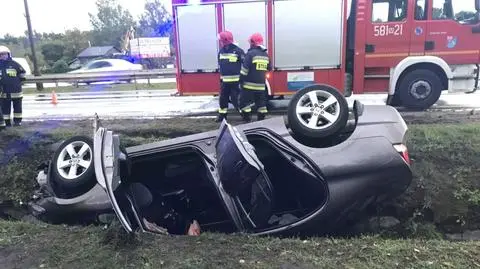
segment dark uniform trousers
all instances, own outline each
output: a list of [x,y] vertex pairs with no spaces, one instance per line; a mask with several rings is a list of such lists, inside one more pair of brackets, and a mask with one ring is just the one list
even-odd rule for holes
[[257,109],[258,120],[263,120],[268,112],[266,105],[267,101],[266,94],[265,90],[256,90],[245,88],[245,84],[242,88],[240,96],[240,106],[241,110],[248,120],[250,119],[250,114],[252,111],[251,106],[255,105]]
[[4,129],[6,125],[6,124],[4,120],[2,111],[1,107],[1,103],[0,106],[0,130]]
[[222,82],[221,85],[221,89],[219,99],[219,107],[220,105],[219,113],[222,114],[227,114],[229,101],[230,100],[233,105],[237,110],[238,108],[239,84],[238,82]]
[[0,97],[0,101],[1,109],[3,115],[4,121],[7,126],[11,126],[11,119],[12,121],[11,115],[12,105],[13,103],[13,121],[16,125],[22,122],[22,107],[23,93],[2,93]]

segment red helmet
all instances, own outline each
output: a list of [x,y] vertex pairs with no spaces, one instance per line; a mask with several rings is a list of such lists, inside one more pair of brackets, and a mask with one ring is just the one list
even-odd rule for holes
[[250,36],[249,41],[250,44],[254,46],[259,46],[263,44],[263,36],[259,33],[254,33],[254,34]]
[[220,33],[218,37],[220,42],[222,45],[223,46],[227,45],[232,44],[234,40],[233,35],[231,32],[227,31],[224,31]]

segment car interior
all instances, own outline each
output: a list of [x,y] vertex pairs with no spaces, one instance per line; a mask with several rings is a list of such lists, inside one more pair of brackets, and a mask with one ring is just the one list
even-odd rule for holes
[[[164,152],[155,156],[143,156],[133,160],[128,192],[134,201],[138,213],[147,220],[167,229],[169,234],[186,234],[189,226],[194,220],[198,221],[202,231],[221,232],[228,233],[237,232],[238,228],[229,213],[213,177],[212,169],[213,163],[209,163],[205,156],[194,147],[181,149],[168,152]],[[264,164],[264,169],[248,180],[237,185],[237,191],[228,193],[242,222],[243,229],[250,232],[257,232],[290,224],[306,216],[324,205],[326,201],[326,184],[318,178],[302,164],[294,156],[282,151],[267,139],[257,135],[249,135],[248,139],[255,149],[258,159]]]

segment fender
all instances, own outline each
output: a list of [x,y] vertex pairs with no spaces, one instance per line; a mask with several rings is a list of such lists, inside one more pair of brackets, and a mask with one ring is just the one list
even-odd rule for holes
[[444,71],[446,75],[448,80],[453,79],[453,73],[451,70],[449,65],[442,59],[438,57],[434,56],[411,56],[402,60],[395,68],[391,70],[391,78],[389,88],[389,95],[394,95],[396,90],[398,81],[400,77],[406,69],[413,65],[418,64],[430,63],[438,66]]

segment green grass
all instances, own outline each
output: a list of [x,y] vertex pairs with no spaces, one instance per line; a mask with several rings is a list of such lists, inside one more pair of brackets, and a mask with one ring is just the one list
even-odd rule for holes
[[[263,268],[480,268],[480,243],[467,242],[457,243],[431,239],[439,238],[435,225],[445,230],[454,232],[480,227],[479,167],[480,159],[480,124],[466,124],[420,125],[410,124],[408,139],[415,177],[413,183],[404,195],[383,205],[383,211],[397,216],[402,221],[402,230],[384,234],[391,237],[366,237],[350,239],[311,239],[307,240],[264,238],[215,234],[203,234],[199,237],[171,237],[143,235],[134,239],[128,238],[119,227],[111,227],[106,230],[96,227],[68,227],[0,221],[0,268]],[[73,121],[69,122],[34,122],[17,129],[11,129],[1,134],[0,145],[0,162],[8,157],[9,163],[1,167],[0,184],[0,200],[28,201],[35,187],[36,166],[52,157],[52,144],[73,135],[92,135],[91,121]],[[219,126],[210,119],[177,119],[164,120],[126,120],[102,121],[103,125],[119,133],[125,147],[215,129]],[[402,235],[416,240],[402,240]]]
[[[480,171],[480,135],[480,124],[411,125],[408,135],[408,144],[413,161],[414,179],[406,193],[397,199],[384,205],[382,212],[399,216],[414,233],[420,232],[414,226],[420,222],[434,223],[451,232],[460,232],[465,229],[480,229]],[[51,145],[70,136],[82,134],[91,136],[92,132],[91,121],[74,121],[72,122],[34,122],[17,129],[12,129],[2,134],[0,145],[0,162],[6,158],[10,161],[2,169],[0,180],[0,200],[12,200],[26,202],[35,188],[36,167],[42,162],[50,159],[53,151]],[[194,119],[178,118],[174,119],[152,121],[148,120],[131,121],[127,120],[103,121],[103,125],[120,134],[122,142],[126,147],[215,129],[219,126],[210,119]]]
[[167,83],[153,83],[149,85],[147,84],[137,84],[137,86],[133,83],[117,84],[107,85],[109,84],[87,85],[81,85],[78,87],[73,86],[57,87],[44,87],[44,91],[39,91],[35,88],[24,88],[23,90],[25,95],[32,94],[41,94],[43,93],[50,94],[53,89],[57,93],[81,92],[98,91],[100,90],[105,91],[121,91],[144,90],[163,90],[176,89],[176,82],[169,82]]
[[117,227],[112,227],[107,230],[96,227],[69,227],[45,225],[36,225],[19,222],[10,222],[0,221],[0,268],[6,268],[185,268],[357,268],[464,268],[469,269],[480,268],[480,242],[451,242],[439,240],[394,240],[375,237],[365,237],[349,239],[312,238],[307,240],[241,236],[237,235],[203,234],[198,237],[176,236],[140,235],[135,238],[128,237]]

